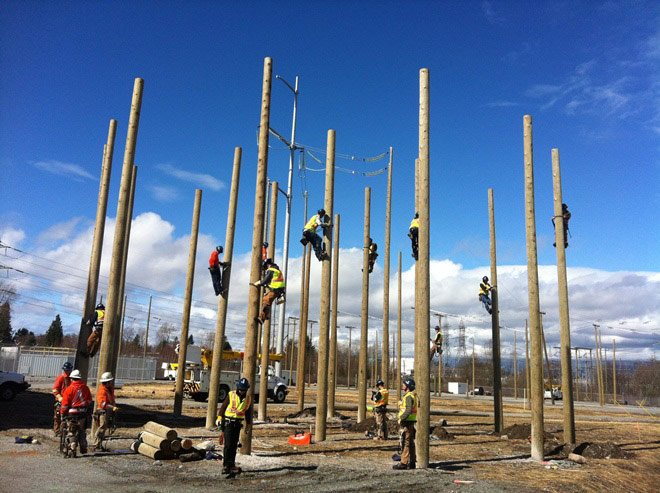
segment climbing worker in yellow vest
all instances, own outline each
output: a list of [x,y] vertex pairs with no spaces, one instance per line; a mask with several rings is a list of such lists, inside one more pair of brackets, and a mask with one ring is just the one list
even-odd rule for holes
[[377,390],[372,393],[372,400],[374,403],[373,410],[378,429],[378,435],[374,440],[387,440],[388,436],[388,430],[387,407],[389,399],[389,391],[385,387],[383,381],[379,379],[376,383]]
[[[563,217],[564,244],[565,248],[569,247],[568,246],[568,240],[569,228],[568,224],[571,217],[571,214],[566,205],[568,204],[562,203],[562,212],[561,216],[553,216],[552,219],[553,229],[555,226],[555,221],[556,217]],[[552,246],[556,247],[556,241]]]
[[489,280],[487,276],[484,276],[480,284],[479,299],[483,304],[488,313],[492,315],[492,303],[490,297],[490,293],[493,288],[489,283]]
[[368,267],[368,273],[372,273],[375,262],[379,254],[378,255],[377,249],[377,245],[370,237],[369,240],[369,244]]
[[403,383],[402,387],[405,392],[399,404],[399,409],[398,420],[401,433],[401,459],[400,463],[393,466],[393,469],[415,469],[416,465],[415,436],[416,431],[415,426],[417,418],[418,398],[415,392],[415,382],[412,378],[408,378]]
[[259,316],[254,319],[261,324],[270,317],[271,304],[277,299],[283,297],[285,293],[285,285],[284,278],[277,264],[272,261],[272,259],[265,260],[266,270],[264,279],[249,284],[256,287],[264,286],[268,287],[263,297],[262,310]]
[[236,467],[235,460],[241,428],[242,428],[245,421],[246,433],[251,433],[252,429],[252,404],[251,399],[247,392],[250,386],[249,382],[246,378],[242,378],[238,381],[236,391],[229,392],[223,403],[219,411],[219,418],[221,422],[221,429],[223,433],[223,441],[224,445],[223,456],[223,474],[236,474],[241,472],[240,468]]
[[418,242],[419,220],[419,214],[420,213],[416,212],[414,217],[410,224],[409,232],[408,235],[411,240],[412,246],[412,256],[418,261]]
[[87,340],[87,352],[85,356],[92,358],[100,348],[104,323],[105,311],[105,306],[100,302],[96,307],[94,313],[86,323],[89,325],[93,325],[93,330],[88,339]]
[[316,232],[317,228],[320,226],[324,228],[332,226],[330,220],[326,215],[326,211],[323,209],[319,209],[316,215],[312,216],[306,224],[302,232],[303,237],[300,241],[303,245],[307,245],[307,243],[311,243],[317,258],[320,261],[330,257],[324,252],[324,247],[322,239]]
[[430,353],[430,359],[431,361],[436,354],[440,355],[443,351],[442,348],[442,344],[443,338],[441,330],[439,326],[435,327],[436,334],[433,340]]

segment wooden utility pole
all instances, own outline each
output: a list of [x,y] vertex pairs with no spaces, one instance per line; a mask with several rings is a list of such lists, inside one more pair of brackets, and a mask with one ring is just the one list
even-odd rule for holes
[[579,374],[579,361],[578,350],[579,349],[575,348],[575,400],[579,402],[579,387],[580,383]]
[[614,404],[618,404],[617,395],[617,389],[616,366],[616,341],[617,340],[613,339],[613,363],[612,367],[613,377],[613,400]]
[[[476,382],[475,361],[475,345],[474,336],[472,339],[472,384],[473,390],[477,391],[476,390]],[[469,388],[468,387],[467,392],[469,392]]]
[[383,334],[382,357],[381,378],[385,384],[385,388],[390,388],[389,373],[390,350],[389,349],[389,294],[390,272],[390,249],[391,227],[391,204],[392,182],[393,148],[389,147],[389,154],[388,177],[386,208],[385,241],[384,262],[383,308]]
[[595,332],[595,345],[596,357],[597,373],[598,391],[599,403],[602,407],[604,404],[604,394],[603,389],[604,389],[602,368],[598,329],[600,325],[593,324]]
[[296,387],[298,399],[297,404],[298,413],[304,409],[305,382],[307,334],[308,312],[309,290],[310,265],[311,253],[311,244],[305,246],[302,262],[303,266],[302,278],[300,326],[297,362],[297,370]]
[[329,355],[328,394],[328,406],[327,417],[330,418],[334,417],[335,411],[335,397],[337,381],[337,336],[338,282],[339,244],[339,228],[340,218],[339,214],[335,214],[333,224],[334,235],[333,242],[333,253],[332,268],[331,319],[330,323],[331,327]]
[[502,392],[501,373],[501,359],[500,338],[499,315],[499,308],[497,282],[496,241],[493,188],[489,188],[488,193],[490,231],[490,250],[491,272],[491,279],[492,285],[496,287],[491,291],[492,299],[492,312],[491,316],[492,328],[492,352],[493,374],[494,414],[494,430],[497,434],[504,429],[503,418]]
[[94,314],[98,286],[104,234],[109,188],[117,123],[116,120],[110,120],[107,142],[104,146],[101,175],[97,205],[96,220],[92,245],[85,300],[84,302],[74,367],[80,371],[83,380],[86,384],[88,377],[89,358],[87,354],[87,341],[92,331],[92,326],[86,323]]
[[190,316],[192,301],[192,295],[194,280],[194,272],[197,248],[198,235],[202,196],[202,189],[196,189],[195,198],[189,252],[188,264],[181,330],[180,343],[178,358],[178,363],[174,401],[173,414],[176,417],[180,417],[182,413],[183,395],[189,328]]
[[529,337],[528,322],[529,321],[525,320],[525,337],[526,349],[525,372],[525,386],[527,398],[529,399],[531,392],[531,384],[530,365],[529,342]]
[[568,290],[567,280],[564,220],[562,210],[562,193],[559,149],[555,148],[552,152],[553,186],[554,194],[555,238],[557,256],[558,288],[560,319],[560,350],[561,354],[563,415],[564,443],[576,444],[574,410],[573,387],[571,353],[570,328]]
[[526,226],[528,277],[528,295],[531,343],[531,394],[530,394],[532,414],[531,456],[533,460],[542,461],[544,453],[543,448],[544,433],[543,406],[544,391],[543,386],[542,349],[541,340],[538,277],[537,250],[535,216],[533,154],[532,131],[532,115],[524,115],[524,151],[525,197]]
[[223,284],[226,290],[219,295],[218,300],[217,314],[210,380],[210,384],[206,420],[206,429],[214,428],[216,423],[218,400],[218,393],[222,368],[222,353],[224,346],[226,328],[227,306],[229,291],[231,271],[231,265],[233,254],[234,239],[238,194],[239,188],[242,147],[235,147],[234,153],[232,179],[230,192],[223,261],[230,265],[223,270]]
[[418,323],[416,327],[416,349],[415,368],[416,390],[419,397],[419,403],[417,415],[417,431],[416,437],[417,455],[417,466],[422,469],[428,468],[429,462],[430,391],[430,380],[428,350],[429,330],[430,286],[429,256],[430,250],[430,149],[429,141],[430,99],[430,84],[429,69],[423,68],[420,72],[419,131],[419,219],[418,256],[415,286],[416,294],[416,312],[418,312]]
[[[326,440],[326,422],[328,410],[327,404],[328,398],[328,380],[329,352],[328,344],[330,331],[331,294],[331,282],[332,266],[330,254],[333,250],[332,245],[332,227],[323,229],[323,240],[326,254],[321,266],[321,285],[319,331],[319,346],[317,370],[316,419],[316,424],[314,440],[317,442]],[[335,145],[336,135],[334,130],[328,130],[327,135],[326,168],[326,175],[324,209],[329,218],[333,219],[335,155]],[[334,361],[331,366],[334,368]]]
[[401,364],[401,357],[402,345],[401,341],[402,323],[402,252],[399,250],[398,259],[398,285],[397,314],[397,362],[396,366],[397,376],[395,380],[397,384],[397,402],[401,400],[401,393],[402,389],[401,378],[402,371]]
[[590,395],[590,400],[594,401],[593,390],[594,387],[593,366],[592,350],[590,347],[589,352],[589,370],[588,368],[589,375],[588,380]]
[[[117,353],[117,359],[120,355],[122,347],[124,330],[125,322],[126,311],[127,295],[124,295],[124,298],[122,306],[122,314],[120,334],[119,339]],[[115,365],[115,370],[113,373],[114,376],[117,377],[117,365]]]
[[141,106],[144,82],[141,78],[135,79],[125,149],[116,219],[107,295],[105,320],[100,350],[97,377],[97,389],[100,385],[100,378],[103,373],[111,370],[114,346],[115,333],[118,328],[118,315],[121,302],[120,293],[120,285],[121,269],[125,245],[125,240],[127,217],[127,210],[129,203],[130,185],[132,177]]
[[[275,303],[271,307],[271,313],[267,320],[263,323],[263,339],[261,347],[261,363],[260,386],[260,396],[267,396],[268,392],[268,371],[271,336],[271,320]],[[277,223],[277,213],[279,186],[278,182],[273,182],[271,190],[270,210],[269,215],[269,238],[268,257],[274,260],[275,256],[276,231]],[[267,421],[267,398],[259,399],[258,414],[259,421]]]
[[[308,386],[311,386],[312,384],[311,376],[312,374],[313,358],[311,354],[309,358],[308,356],[308,377],[307,382]],[[309,320],[310,328],[310,344],[312,349],[314,348],[313,339],[313,325],[318,322],[317,321],[311,320]],[[318,350],[317,352],[317,357],[318,355]]]
[[347,381],[347,386],[350,390],[351,384],[351,370],[352,348],[352,330],[356,328],[357,327],[351,326],[346,326],[347,329],[349,329],[349,337],[348,358]]
[[146,358],[148,347],[149,333],[150,321],[152,302],[152,296],[150,295],[149,303],[148,308],[148,314],[146,324],[145,336],[144,343],[143,354],[143,358]]
[[367,364],[368,354],[368,319],[369,297],[369,282],[368,263],[369,249],[370,227],[370,213],[371,191],[371,187],[365,187],[365,194],[364,231],[363,246],[362,290],[361,330],[359,358],[358,379],[358,413],[357,420],[359,424],[366,419],[366,406],[367,376],[368,368]]
[[[250,282],[255,283],[259,280],[261,275],[263,231],[264,223],[264,203],[266,199],[266,195],[268,160],[268,148],[272,71],[272,60],[269,56],[264,59],[261,112],[259,132],[259,142],[254,214],[251,256]],[[249,289],[247,320],[243,367],[243,377],[248,379],[250,386],[247,397],[253,400],[256,373],[257,343],[257,318],[259,311],[260,298],[259,297],[260,289],[252,286]],[[252,435],[243,428],[240,439],[243,447],[239,451],[243,455],[251,455]]]
[[517,373],[518,375],[517,368],[517,332],[514,332],[514,348],[513,352],[514,358],[513,362],[514,370],[514,399],[518,399],[517,378]]
[[[125,238],[120,280],[120,300],[124,300],[125,285],[128,255],[130,240],[130,234],[132,222],[133,211],[137,172],[138,166],[133,166],[132,170],[131,185],[129,197],[129,203],[127,211],[127,216]],[[116,331],[113,343],[112,358],[111,366],[113,375],[117,376],[117,369],[119,350],[121,343],[121,331]],[[123,303],[121,303],[117,315],[117,327],[121,326],[120,316],[124,312]]]

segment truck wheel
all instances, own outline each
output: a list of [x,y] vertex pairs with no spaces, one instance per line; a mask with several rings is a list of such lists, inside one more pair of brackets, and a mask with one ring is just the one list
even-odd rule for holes
[[16,395],[16,391],[12,383],[6,383],[1,386],[0,387],[0,400],[8,401],[13,399]]
[[284,387],[279,387],[275,392],[273,400],[277,403],[281,403],[285,401],[286,397],[286,388]]
[[225,400],[228,394],[229,390],[227,386],[223,385],[219,387],[218,394],[218,402],[221,403]]

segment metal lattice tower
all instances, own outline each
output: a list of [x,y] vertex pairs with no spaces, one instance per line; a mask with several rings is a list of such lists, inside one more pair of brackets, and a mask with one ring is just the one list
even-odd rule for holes
[[460,355],[465,356],[466,352],[465,339],[465,324],[463,320],[460,320],[458,327],[459,332],[458,339],[458,350]]

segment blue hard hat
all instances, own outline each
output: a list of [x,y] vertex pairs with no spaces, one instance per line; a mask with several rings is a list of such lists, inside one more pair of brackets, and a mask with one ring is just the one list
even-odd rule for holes
[[73,366],[72,363],[71,363],[67,361],[67,362],[64,363],[62,369],[65,371],[69,371],[73,370]]
[[405,386],[411,391],[415,390],[415,383],[414,379],[410,378],[409,378],[404,381],[404,386]]
[[249,382],[247,378],[242,378],[238,381],[237,386],[237,390],[248,390],[250,386]]

